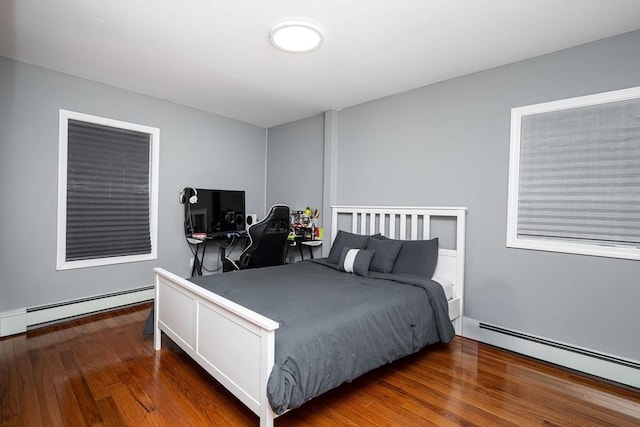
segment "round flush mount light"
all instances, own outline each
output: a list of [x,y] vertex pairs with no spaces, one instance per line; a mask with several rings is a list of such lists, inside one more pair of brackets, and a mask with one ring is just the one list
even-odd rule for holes
[[272,27],[269,37],[272,44],[277,48],[284,51],[292,53],[304,53],[313,51],[319,48],[322,43],[323,39],[322,33],[318,27],[306,21],[292,20],[288,20],[277,24]]

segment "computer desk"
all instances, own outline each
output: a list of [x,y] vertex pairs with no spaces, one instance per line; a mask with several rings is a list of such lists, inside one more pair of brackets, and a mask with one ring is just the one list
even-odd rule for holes
[[194,257],[191,273],[191,277],[198,276],[202,276],[202,272],[204,257],[206,250],[207,244],[214,242],[218,247],[221,264],[223,263],[226,256],[226,251],[227,247],[220,245],[221,242],[226,241],[233,241],[233,239],[242,239],[245,245],[248,238],[248,234],[245,230],[238,232],[220,232],[207,235],[206,239],[199,238],[187,237],[187,241]]
[[298,247],[302,262],[304,259],[303,250],[303,246],[307,247],[309,250],[310,259],[314,259],[313,252],[313,248],[321,246],[323,242],[321,239],[310,239],[302,235],[298,235],[294,238],[288,240],[289,244],[287,251],[286,256],[288,256],[288,252],[291,247]]

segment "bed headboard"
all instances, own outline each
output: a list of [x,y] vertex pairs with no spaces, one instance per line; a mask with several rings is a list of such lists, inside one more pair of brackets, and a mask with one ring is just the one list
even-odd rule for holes
[[[463,303],[465,251],[466,215],[467,208],[461,207],[410,207],[364,206],[341,206],[337,205],[332,207],[331,242],[335,239],[339,229],[358,234],[372,234],[379,233],[393,239],[408,240],[423,240],[438,237],[431,234],[431,218],[455,218],[455,249],[446,249],[440,248],[434,277],[440,277],[450,280],[454,285],[454,298],[458,298],[461,313]],[[457,333],[461,334],[462,318],[454,320]]]

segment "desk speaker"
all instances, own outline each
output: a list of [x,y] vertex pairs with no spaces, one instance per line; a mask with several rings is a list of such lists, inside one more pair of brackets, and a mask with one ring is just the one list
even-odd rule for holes
[[256,214],[247,214],[246,217],[245,221],[245,225],[247,229],[252,225],[257,222],[258,222]]

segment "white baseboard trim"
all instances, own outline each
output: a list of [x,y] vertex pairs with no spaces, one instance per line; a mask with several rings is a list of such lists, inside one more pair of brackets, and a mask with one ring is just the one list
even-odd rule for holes
[[21,333],[26,331],[26,308],[21,308],[23,309],[19,309],[8,311],[0,312],[0,337],[2,337]]
[[[626,359],[620,357],[602,354],[604,359],[617,359],[623,362],[627,362],[631,366],[568,350],[554,346],[494,331],[480,326],[481,321],[464,316],[463,323],[464,336],[475,340],[519,353],[528,356],[619,383],[631,386],[640,389],[640,369],[633,366],[640,366],[640,362]],[[556,344],[562,347],[571,347],[593,354],[598,354],[591,350],[584,349],[557,342]],[[552,343],[551,340],[533,336],[516,331],[512,331],[515,335],[519,334]]]
[[56,321],[137,303],[153,300],[155,296],[154,286],[143,287],[117,293],[101,295],[83,299],[35,307],[17,309],[0,313],[0,337],[22,333],[26,332],[28,327],[44,323]]

